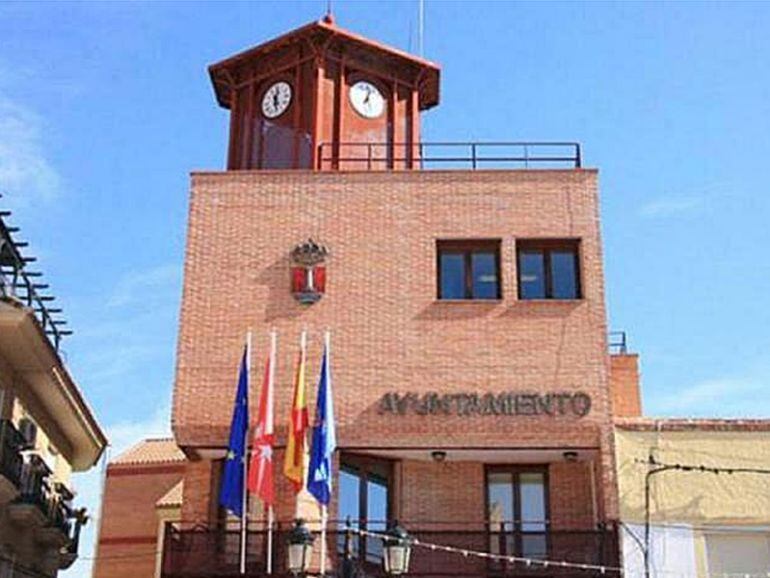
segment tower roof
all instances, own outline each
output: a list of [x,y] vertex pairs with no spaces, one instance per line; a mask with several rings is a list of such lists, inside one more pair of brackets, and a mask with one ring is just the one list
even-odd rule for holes
[[[279,56],[281,52],[304,45],[309,48],[307,58],[313,58],[328,50],[338,50],[344,47],[344,55],[355,57],[356,61],[363,64],[375,57],[392,65],[393,69],[399,71],[398,75],[401,82],[410,82],[420,87],[420,109],[424,110],[439,104],[439,82],[440,68],[437,64],[422,58],[364,37],[337,26],[331,18],[327,17],[321,20],[312,22],[264,43],[209,66],[209,71],[218,103],[225,108],[230,108],[230,95],[232,87],[246,81],[244,74],[247,68],[249,73],[259,75],[260,69],[258,61],[267,56]],[[264,73],[275,72],[272,67],[265,66]]]

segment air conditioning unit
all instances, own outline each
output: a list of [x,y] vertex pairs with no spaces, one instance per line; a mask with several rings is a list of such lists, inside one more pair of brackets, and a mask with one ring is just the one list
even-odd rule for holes
[[18,424],[18,428],[21,435],[24,440],[24,449],[31,449],[35,447],[38,426],[30,419],[25,417],[20,420]]

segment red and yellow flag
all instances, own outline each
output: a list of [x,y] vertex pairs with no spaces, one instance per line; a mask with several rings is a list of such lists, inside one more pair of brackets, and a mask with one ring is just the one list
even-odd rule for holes
[[305,336],[303,335],[295,379],[293,399],[283,472],[293,485],[296,493],[300,492],[304,484],[305,470],[306,438],[306,431],[308,427],[308,414],[306,402],[305,369]]

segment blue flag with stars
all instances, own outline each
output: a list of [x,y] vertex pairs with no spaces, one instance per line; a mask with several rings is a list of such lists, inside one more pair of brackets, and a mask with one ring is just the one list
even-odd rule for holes
[[307,486],[309,491],[321,505],[328,505],[331,499],[332,489],[332,464],[333,454],[336,448],[336,439],[332,390],[328,345],[324,349],[321,372],[318,387],[318,393],[313,431]]
[[248,407],[248,399],[249,379],[247,361],[247,350],[245,348],[240,368],[237,390],[231,426],[230,435],[219,498],[220,505],[239,518],[243,516],[243,494],[245,481],[247,436],[249,424]]

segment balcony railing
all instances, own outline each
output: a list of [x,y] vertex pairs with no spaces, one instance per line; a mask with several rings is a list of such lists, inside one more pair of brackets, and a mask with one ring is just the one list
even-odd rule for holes
[[10,481],[18,489],[21,484],[23,460],[21,450],[25,443],[24,438],[10,420],[0,420],[0,474]]
[[44,516],[46,521],[46,525],[60,530],[67,538],[71,538],[72,522],[71,524],[72,510],[68,503],[72,496],[69,491],[57,484],[58,488],[54,488],[50,478],[51,472],[40,457],[31,454],[23,465],[20,488],[21,492],[17,502],[24,504],[29,504],[37,507]]
[[16,559],[0,554],[0,578],[50,578],[50,575],[37,570],[35,570],[19,563]]
[[317,168],[321,170],[390,170],[394,169],[411,170],[450,169],[467,170],[528,168],[582,168],[581,145],[575,142],[434,142],[412,143],[351,142],[332,143],[327,142],[319,144]]
[[[403,523],[411,535],[422,542],[474,551],[610,567],[617,567],[619,560],[617,534],[615,528],[583,531],[554,531],[530,533],[486,530],[479,523],[465,530],[454,525],[449,529],[420,529],[418,524]],[[230,578],[238,575],[240,532],[236,529],[215,529],[203,527],[182,527],[178,524],[166,524],[162,565],[162,578],[189,578],[205,576],[209,578]],[[590,571],[571,568],[540,567],[498,562],[476,557],[415,547],[412,554],[409,575],[419,577],[493,577],[505,575],[558,576],[590,576]],[[353,542],[352,547],[355,557],[356,575],[384,577],[381,567],[382,546],[378,538],[350,537],[341,525],[328,531],[329,556],[336,574],[340,575],[346,537]],[[246,577],[266,577],[266,556],[267,530],[248,530],[247,536]],[[286,540],[290,525],[284,523],[274,532],[272,562],[273,574],[286,575]],[[320,540],[315,540],[316,555],[320,550]]]

